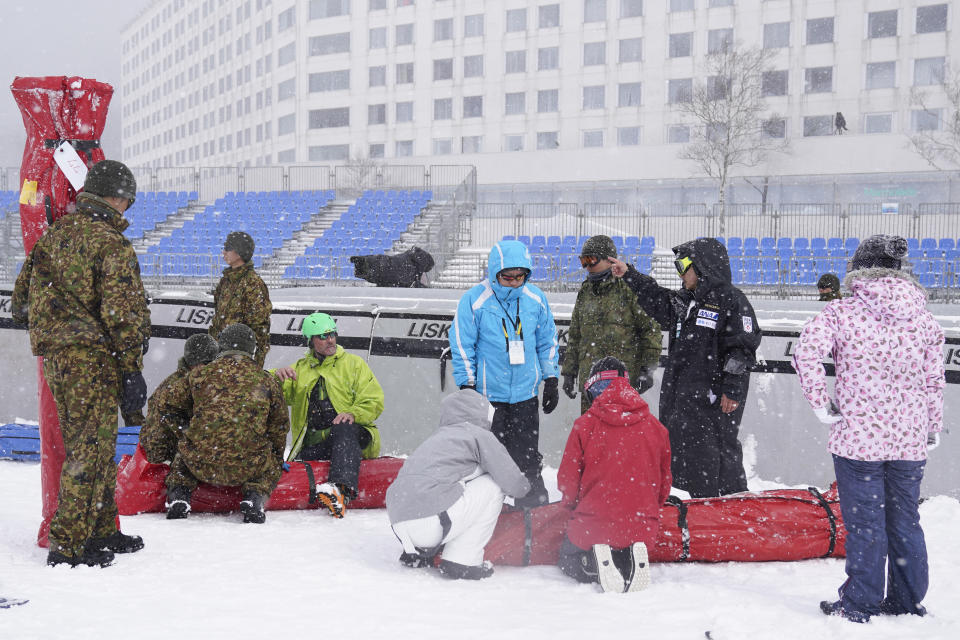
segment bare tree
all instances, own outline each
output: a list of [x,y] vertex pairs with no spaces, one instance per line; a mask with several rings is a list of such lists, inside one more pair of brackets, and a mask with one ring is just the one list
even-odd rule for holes
[[732,169],[737,166],[752,167],[763,163],[770,152],[784,152],[788,150],[785,134],[774,130],[783,123],[773,114],[768,114],[763,95],[763,73],[769,69],[771,51],[732,45],[706,57],[706,80],[696,82],[689,96],[682,96],[677,104],[678,111],[690,117],[694,124],[689,143],[680,151],[679,156],[695,163],[701,172],[717,181],[721,220],[725,214],[725,191]]
[[346,164],[336,168],[337,188],[342,197],[360,197],[364,190],[378,187],[377,181],[381,164],[377,160],[368,157],[356,156],[346,162]]
[[937,90],[932,92],[927,90],[915,88],[911,91],[911,104],[915,109],[910,133],[908,134],[913,150],[934,167],[940,170],[951,167],[960,167],[960,70],[952,73],[946,71],[943,83],[937,86]]

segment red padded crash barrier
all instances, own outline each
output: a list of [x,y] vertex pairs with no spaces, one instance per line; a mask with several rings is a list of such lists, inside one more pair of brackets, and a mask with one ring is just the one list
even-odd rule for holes
[[[166,492],[164,481],[169,469],[169,465],[149,463],[139,444],[133,456],[125,455],[118,466],[116,498],[119,514],[124,515],[164,511]],[[319,507],[315,500],[311,503],[312,488],[318,483],[326,481],[330,463],[326,461],[290,462],[290,471],[284,472],[265,506],[267,510],[313,509]],[[350,501],[349,508],[384,508],[386,490],[396,477],[404,461],[399,458],[382,457],[361,462],[359,477],[359,496]],[[191,507],[193,512],[223,512],[238,511],[241,498],[240,488],[218,486],[201,483],[192,496]],[[306,468],[312,471],[312,479]]]
[[[696,561],[701,562],[726,562],[788,561],[824,557],[845,557],[845,533],[835,485],[823,495],[815,489],[790,489],[743,493],[717,498],[702,498],[682,501],[673,497],[660,511],[660,527],[655,547],[648,550],[650,562]],[[525,512],[505,507],[492,538],[485,548],[485,558],[496,565],[519,566],[534,564],[555,564],[570,512],[559,502]]]
[[[10,87],[21,113],[26,131],[26,140],[20,174],[21,203],[20,207],[21,227],[25,252],[29,252],[50,221],[54,221],[75,206],[76,193],[53,159],[55,149],[60,141],[71,140],[89,166],[103,159],[104,155],[99,146],[113,89],[109,84],[78,77],[53,76],[49,77],[16,77]],[[38,358],[38,392],[41,451],[42,521],[38,534],[38,544],[42,547],[48,546],[49,525],[57,506],[61,468],[65,457],[55,403],[43,376],[42,361]]]

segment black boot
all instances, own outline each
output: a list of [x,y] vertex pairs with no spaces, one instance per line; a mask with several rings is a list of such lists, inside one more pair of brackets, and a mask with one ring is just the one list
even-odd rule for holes
[[492,576],[494,572],[493,566],[489,562],[485,562],[480,565],[470,566],[461,564],[446,560],[441,560],[439,564],[439,572],[446,577],[453,579],[479,580]]
[[178,519],[185,519],[191,510],[190,501],[192,492],[188,489],[184,487],[172,487],[167,489],[167,499],[165,505],[167,512],[166,518],[171,520]]
[[255,491],[245,491],[243,499],[240,505],[240,510],[243,515],[243,522],[260,524],[265,522],[265,514],[263,505],[264,499],[262,495]]
[[66,564],[71,567],[75,567],[79,565],[106,567],[113,563],[114,557],[114,553],[108,550],[94,549],[87,549],[79,558],[66,555],[57,551],[51,550],[48,554],[46,563],[50,566],[57,566],[62,564]]
[[106,549],[116,554],[128,553],[132,553],[143,549],[144,545],[142,537],[133,535],[127,535],[117,530],[109,536],[92,540],[88,544],[87,548],[95,550]]
[[530,478],[531,489],[525,496],[515,499],[514,502],[515,507],[525,509],[530,509],[545,505],[549,502],[549,495],[544,483],[542,476],[538,474],[535,478]]

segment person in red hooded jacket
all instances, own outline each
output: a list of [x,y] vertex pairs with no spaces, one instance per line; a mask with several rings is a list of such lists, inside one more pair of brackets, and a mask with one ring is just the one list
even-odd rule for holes
[[623,363],[615,358],[607,357],[594,362],[584,389],[595,398],[586,413],[575,421],[567,442],[558,473],[558,486],[563,495],[562,502],[572,510],[558,561],[561,571],[581,582],[599,582],[603,591],[627,592],[643,589],[650,583],[646,546],[654,544],[658,533],[660,508],[669,496],[672,482],[669,438],[667,430],[650,412],[647,404],[631,385]]

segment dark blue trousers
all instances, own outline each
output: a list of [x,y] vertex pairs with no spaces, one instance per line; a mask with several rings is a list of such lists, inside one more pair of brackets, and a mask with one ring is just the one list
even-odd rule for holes
[[928,565],[924,534],[920,525],[918,509],[921,483],[926,461],[858,461],[833,455],[843,521],[848,533],[846,540],[846,572],[848,577],[839,590],[841,605],[845,610],[868,614],[921,614],[925,611],[919,606],[928,589]]

